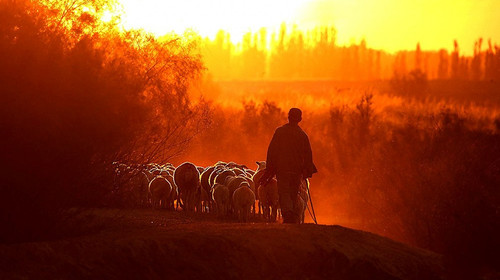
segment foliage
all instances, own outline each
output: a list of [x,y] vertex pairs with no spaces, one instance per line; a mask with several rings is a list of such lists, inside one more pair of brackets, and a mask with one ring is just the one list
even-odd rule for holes
[[199,58],[191,54],[191,46],[176,38],[166,41],[159,41],[139,31],[120,32],[115,21],[105,22],[99,20],[104,11],[114,8],[112,1],[20,1],[0,1],[0,83],[1,87],[0,120],[2,156],[1,161],[3,182],[0,191],[0,223],[4,225],[0,240],[12,241],[46,238],[56,229],[69,208],[100,205],[111,191],[112,162],[121,161],[137,163],[166,160],[180,153],[192,137],[206,122],[206,107],[203,102],[195,104],[189,99],[189,85],[195,79],[202,68]]
[[218,80],[313,80],[322,79],[338,81],[370,81],[389,80],[393,77],[410,81],[435,80],[500,81],[500,46],[488,40],[488,49],[482,49],[482,37],[475,43],[474,54],[469,57],[460,52],[458,42],[454,42],[454,51],[450,53],[444,49],[438,50],[422,51],[418,43],[416,50],[401,50],[394,54],[381,50],[370,48],[364,39],[344,46],[336,44],[337,30],[332,27],[319,27],[306,31],[301,30],[295,26],[289,26],[282,24],[279,30],[271,34],[264,28],[254,33],[249,32],[243,35],[242,44],[233,44],[228,33],[221,30],[213,40],[206,38],[202,40],[203,47],[202,52],[204,61],[214,78]]
[[414,97],[421,98],[426,96],[428,87],[428,82],[427,77],[425,73],[418,69],[414,69],[407,74],[401,74],[396,72],[390,81],[390,84],[392,91],[399,95],[407,97]]
[[[444,109],[439,113],[431,115],[403,113],[403,120],[393,123],[375,118],[369,121],[370,131],[365,130],[367,124],[363,122],[362,104],[367,104],[364,97],[355,109],[333,107],[330,113],[331,121],[327,126],[332,128],[328,139],[335,148],[323,153],[319,160],[324,161],[328,156],[335,159],[323,163],[341,167],[327,169],[323,185],[330,186],[333,193],[347,200],[334,203],[349,205],[346,209],[352,219],[360,221],[363,228],[445,254],[454,266],[453,270],[475,274],[481,266],[493,268],[500,262],[499,258],[495,256],[499,246],[496,237],[500,232],[498,205],[500,178],[497,174],[500,155],[500,135],[495,131],[477,128],[472,120],[464,118],[451,109]],[[351,133],[360,129],[366,134]],[[365,143],[361,147],[355,143]]]
[[[380,97],[367,90],[354,104],[334,102],[328,112],[302,107],[304,114],[303,120],[300,124],[309,136],[313,150],[315,163],[320,171],[311,179],[311,191],[319,222],[324,223],[334,223],[374,232],[417,246],[445,254],[456,271],[465,272],[461,268],[468,268],[472,274],[481,266],[493,268],[500,262],[495,252],[500,249],[496,236],[500,234],[498,204],[500,179],[499,175],[500,143],[499,130],[493,124],[495,117],[491,118],[488,125],[471,113],[463,114],[459,106],[426,111],[422,109],[437,105],[411,103],[407,100],[397,106],[379,107]],[[218,160],[235,161],[254,166],[254,161],[264,159],[274,128],[286,122],[286,109],[268,100],[261,103],[244,102],[241,109],[214,108],[215,125],[200,135],[202,148],[194,146],[189,158],[204,164],[212,164]],[[267,111],[282,112],[268,115]]]

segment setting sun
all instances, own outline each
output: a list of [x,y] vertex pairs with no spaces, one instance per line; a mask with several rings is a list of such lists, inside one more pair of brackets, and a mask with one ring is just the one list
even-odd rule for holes
[[203,36],[213,37],[221,29],[229,32],[235,41],[240,40],[243,34],[250,31],[256,31],[261,27],[272,28],[278,27],[283,22],[291,23],[299,16],[301,11],[307,4],[307,0],[279,0],[269,1],[265,0],[247,1],[222,0],[212,1],[195,0],[177,1],[149,0],[142,1],[128,0],[120,0],[124,7],[123,25],[127,28],[142,28],[157,35],[161,35],[171,32],[182,33],[187,29],[193,30]]
[[255,1],[231,0],[206,1],[202,0],[173,1],[151,0],[138,1],[132,0],[120,0],[124,7],[123,25],[127,28],[142,28],[159,36],[170,32],[182,33],[188,28],[203,36],[214,37],[218,30],[222,29],[230,33],[232,42],[239,42],[243,34],[250,31],[255,32],[264,27],[276,32],[282,23],[297,25],[298,30],[306,30],[321,26],[334,26],[337,30],[337,44],[346,45],[365,39],[370,47],[391,52],[406,49],[413,49],[418,41],[425,50],[437,50],[443,48],[451,50],[455,39],[464,46],[463,51],[468,54],[472,53],[474,42],[480,37],[498,42],[500,38],[498,31],[500,27],[500,20],[495,11],[500,11],[500,2],[495,0],[473,1],[464,0],[422,1],[408,1],[386,0],[379,1],[359,0],[296,0],[292,1],[276,0],[272,1],[260,0]]

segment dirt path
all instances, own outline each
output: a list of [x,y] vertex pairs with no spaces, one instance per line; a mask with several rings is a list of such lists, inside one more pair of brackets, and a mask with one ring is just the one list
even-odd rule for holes
[[219,221],[208,215],[177,213],[162,211],[140,210],[133,211],[99,210],[93,212],[106,225],[98,232],[83,236],[54,241],[0,245],[0,279],[222,279],[432,279],[441,279],[443,274],[441,257],[431,252],[407,246],[373,234],[337,226],[268,224],[260,222],[245,224]]

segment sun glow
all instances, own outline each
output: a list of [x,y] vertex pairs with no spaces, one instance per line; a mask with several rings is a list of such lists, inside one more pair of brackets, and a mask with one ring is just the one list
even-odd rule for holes
[[228,0],[216,0],[212,1],[198,0],[169,1],[161,0],[145,0],[141,1],[131,0],[120,0],[124,7],[123,25],[127,28],[141,28],[160,36],[170,32],[181,33],[187,30],[192,30],[205,37],[215,37],[216,33],[222,29],[231,34],[233,43],[240,40],[244,33],[257,31],[262,27],[271,29],[279,27],[281,23],[293,23],[308,2],[304,0],[275,0],[271,1],[265,0],[242,1]]
[[268,29],[269,33],[277,31],[282,23],[296,25],[299,30],[306,30],[321,26],[334,26],[337,30],[337,44],[346,45],[365,39],[370,47],[392,52],[405,49],[414,49],[419,41],[423,50],[453,49],[453,40],[457,39],[466,54],[471,54],[476,40],[481,37],[486,40],[491,38],[494,43],[500,42],[500,17],[496,16],[496,11],[500,11],[500,1],[492,0],[473,1],[467,0],[410,0],[406,1],[394,0],[279,0],[216,0],[212,1],[198,0],[167,1],[163,0],[120,0],[124,9],[123,24],[125,28],[141,28],[160,36],[171,32],[182,33],[186,30],[192,30],[204,37],[214,38],[217,32],[222,29],[230,34],[233,42],[241,41],[242,35],[250,31],[255,32],[264,27]]

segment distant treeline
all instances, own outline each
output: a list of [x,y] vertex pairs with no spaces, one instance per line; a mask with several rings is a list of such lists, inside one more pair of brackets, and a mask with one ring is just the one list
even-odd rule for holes
[[274,33],[269,36],[267,30],[263,29],[255,33],[250,32],[244,35],[240,44],[236,45],[231,42],[229,33],[221,30],[213,40],[204,38],[201,51],[205,63],[214,78],[221,80],[239,79],[327,79],[349,81],[356,81],[387,80],[392,78],[405,76],[415,71],[425,74],[427,78],[432,80],[437,79],[444,80],[449,79],[472,80],[500,80],[500,47],[489,40],[485,49],[482,37],[475,44],[473,57],[461,54],[458,42],[454,40],[454,50],[450,53],[444,49],[437,51],[421,51],[420,43],[416,45],[416,49],[412,51],[402,51],[392,54],[367,47],[365,39],[358,44],[343,46],[336,44],[336,29],[331,27],[319,27],[306,32],[293,28],[288,28],[283,24],[278,34]]

